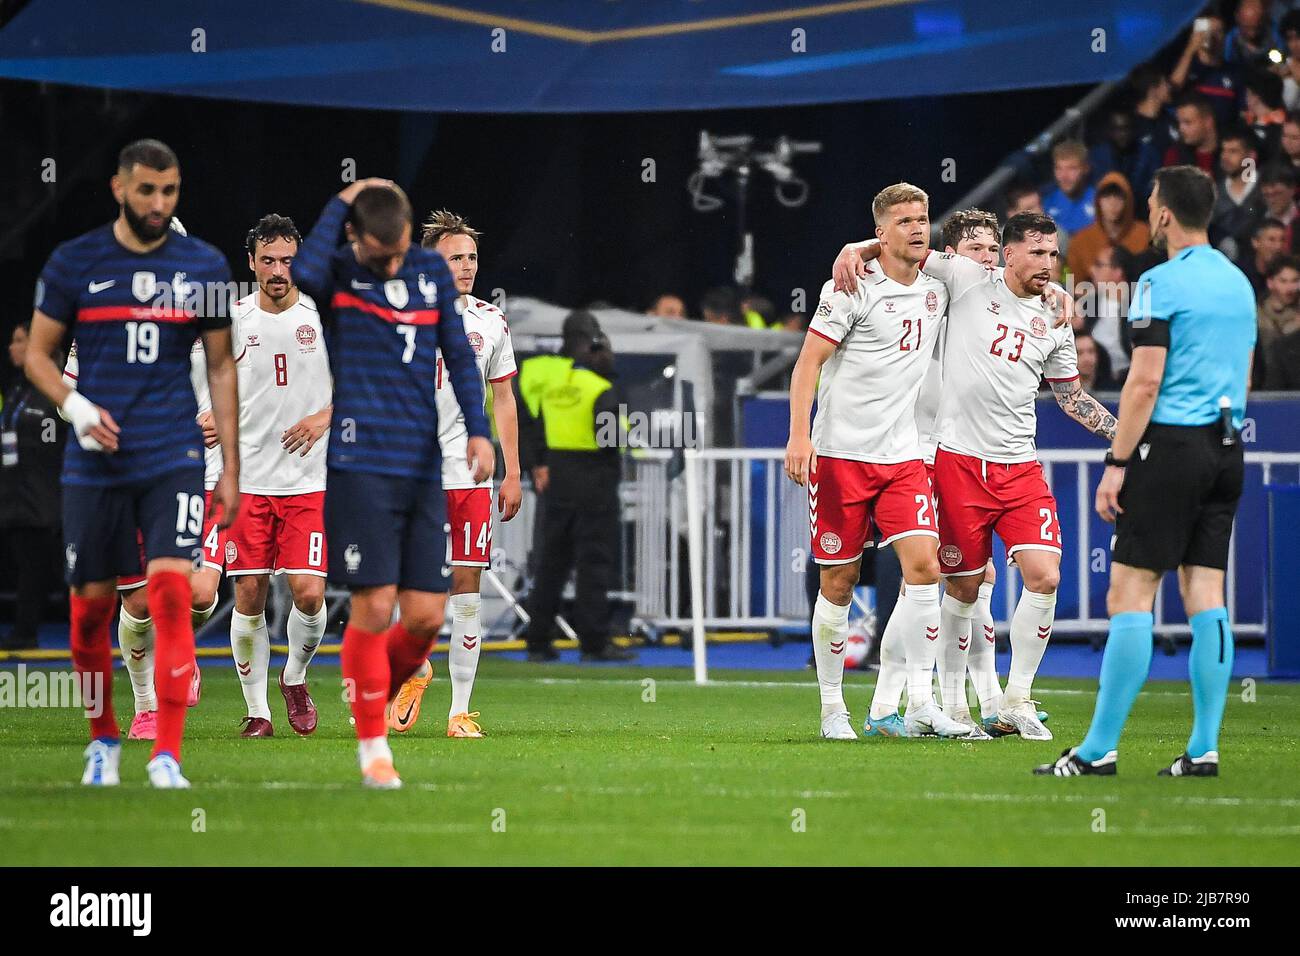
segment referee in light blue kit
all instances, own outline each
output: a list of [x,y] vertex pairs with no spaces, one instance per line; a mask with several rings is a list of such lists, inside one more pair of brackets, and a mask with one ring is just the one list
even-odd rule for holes
[[1192,165],[1159,169],[1150,199],[1149,225],[1155,246],[1166,249],[1169,259],[1140,277],[1129,315],[1133,348],[1131,369],[1122,392],[1116,434],[1096,496],[1097,513],[1117,525],[1107,600],[1110,624],[1093,721],[1083,742],[1034,772],[1054,776],[1115,775],[1121,730],[1149,671],[1153,641],[1153,602],[1162,574],[1177,567],[1181,596],[1193,632],[1189,671],[1195,721],[1186,750],[1160,776],[1218,776],[1218,738],[1233,661],[1233,640],[1225,604],[1224,580],[1233,521],[1242,490],[1244,465],[1240,434],[1256,336],[1256,314],[1252,287],[1242,272],[1207,242],[1207,227],[1215,201],[1215,183]]

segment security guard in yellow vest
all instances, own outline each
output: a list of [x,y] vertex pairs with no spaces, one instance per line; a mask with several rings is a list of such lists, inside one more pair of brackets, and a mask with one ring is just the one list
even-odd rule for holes
[[579,310],[566,318],[563,330],[564,341],[560,355],[533,357],[521,367],[519,390],[541,436],[532,446],[534,483],[545,502],[540,538],[534,540],[541,555],[528,604],[531,621],[526,635],[530,661],[553,661],[560,655],[551,647],[550,632],[570,570],[577,568],[575,606],[570,621],[580,640],[583,660],[607,661],[630,660],[635,655],[610,643],[610,611],[608,592],[614,583],[619,539],[619,506],[620,454],[618,446],[602,447],[601,434],[618,433],[619,399],[613,380],[613,354],[608,340],[593,315]]

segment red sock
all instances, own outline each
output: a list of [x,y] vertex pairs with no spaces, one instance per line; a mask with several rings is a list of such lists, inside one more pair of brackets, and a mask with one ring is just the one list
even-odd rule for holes
[[391,671],[388,699],[393,699],[400,689],[403,683],[417,672],[427,658],[436,639],[436,634],[428,638],[423,638],[410,634],[398,620],[384,634],[387,650],[387,657]]
[[387,690],[389,685],[389,661],[385,645],[385,635],[366,631],[350,624],[344,629],[341,653],[342,674],[347,686],[358,740],[386,736],[385,708],[388,700]]
[[78,676],[90,729],[90,738],[118,739],[120,735],[112,704],[112,660],[110,622],[117,600],[115,596],[92,598],[70,595],[70,647],[74,671]]
[[182,573],[169,571],[152,574],[148,581],[148,605],[155,629],[155,686],[158,705],[157,738],[152,753],[153,757],[166,751],[179,761],[190,685],[193,678],[195,656],[194,637],[190,614],[191,590],[189,579]]

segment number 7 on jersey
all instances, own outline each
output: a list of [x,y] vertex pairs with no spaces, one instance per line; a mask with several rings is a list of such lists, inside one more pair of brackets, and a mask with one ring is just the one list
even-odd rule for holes
[[404,336],[406,340],[406,344],[402,356],[402,362],[405,364],[410,364],[415,353],[417,344],[416,341],[417,327],[406,325],[398,325],[395,330],[400,334]]

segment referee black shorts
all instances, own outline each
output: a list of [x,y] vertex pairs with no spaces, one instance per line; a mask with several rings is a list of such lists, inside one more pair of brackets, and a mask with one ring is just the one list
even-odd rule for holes
[[1123,511],[1117,516],[1113,561],[1130,566],[1164,572],[1187,564],[1226,570],[1233,521],[1243,488],[1244,462],[1240,435],[1232,446],[1223,446],[1218,423],[1202,426],[1150,425],[1131,458],[1118,501]]

